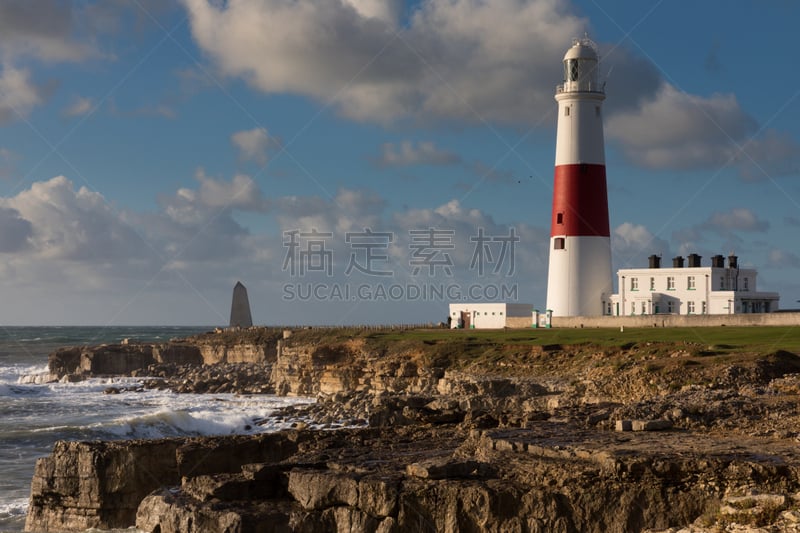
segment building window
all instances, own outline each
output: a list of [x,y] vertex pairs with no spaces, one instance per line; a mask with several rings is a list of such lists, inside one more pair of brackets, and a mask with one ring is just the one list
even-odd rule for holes
[[719,280],[720,282],[719,286],[719,290],[724,290],[725,286],[725,280],[724,276],[720,276]]
[[557,213],[557,218],[556,223],[559,224],[563,224],[563,213]]
[[569,106],[565,106],[564,111],[565,111],[564,114],[566,116],[570,116],[570,108]]
[[646,305],[647,307],[647,303],[644,301],[642,301],[641,304],[641,313],[642,315],[646,314],[647,310]]
[[675,288],[675,284],[674,277],[670,276],[671,277],[667,277],[667,290],[674,290]]
[[558,237],[554,239],[554,249],[558,250],[562,250],[565,249],[565,238],[561,237]]
[[635,291],[639,290],[638,289],[638,278],[633,278],[633,276],[630,280],[630,290]]
[[595,111],[596,109],[596,116],[600,118],[601,110],[600,106],[596,106]]
[[607,305],[607,313],[608,315],[612,315],[612,304],[610,301]]
[[668,313],[673,313],[674,311],[674,302],[672,301],[668,301],[667,304],[667,309]]
[[693,276],[688,276],[687,281],[687,289],[690,290],[695,290],[696,287],[695,282],[695,277]]
[[744,277],[743,282],[743,289],[744,291],[748,291],[749,289],[749,282],[748,277]]
[[695,303],[694,301],[690,301],[688,302],[687,303],[687,314],[694,314],[695,312]]
[[708,302],[704,301],[702,303],[702,314],[707,314],[707,303]]
[[650,279],[650,291],[654,291],[655,289],[655,279],[656,278],[652,277]]

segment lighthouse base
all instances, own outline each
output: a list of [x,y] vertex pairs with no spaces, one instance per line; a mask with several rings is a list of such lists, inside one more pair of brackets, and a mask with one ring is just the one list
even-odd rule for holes
[[596,316],[606,314],[613,287],[612,283],[610,237],[600,236],[557,236],[551,237],[548,275],[547,308],[553,312],[553,316]]

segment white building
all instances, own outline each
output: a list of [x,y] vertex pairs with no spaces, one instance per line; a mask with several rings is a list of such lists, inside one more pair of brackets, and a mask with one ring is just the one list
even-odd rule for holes
[[461,328],[468,329],[472,328],[481,329],[501,329],[507,327],[530,327],[533,319],[533,308],[531,304],[496,303],[449,303],[449,324],[451,329]]
[[674,258],[672,268],[661,268],[659,256],[650,256],[650,268],[618,270],[618,293],[611,296],[604,314],[617,316],[663,314],[720,314],[765,313],[778,311],[779,294],[774,292],[758,292],[757,287],[757,273],[755,269],[739,268],[737,256],[729,255],[727,268],[723,255],[712,256],[711,266],[701,267],[701,257],[696,254],[690,254],[685,268],[683,256]]

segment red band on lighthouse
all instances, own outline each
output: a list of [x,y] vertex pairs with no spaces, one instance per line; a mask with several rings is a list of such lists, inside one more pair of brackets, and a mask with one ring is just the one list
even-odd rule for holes
[[592,164],[569,164],[555,166],[555,173],[552,209],[551,236],[610,236],[605,165]]

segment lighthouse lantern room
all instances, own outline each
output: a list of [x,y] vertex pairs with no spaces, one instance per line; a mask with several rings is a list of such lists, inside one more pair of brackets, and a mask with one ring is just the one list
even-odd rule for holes
[[557,87],[555,98],[558,103],[558,116],[547,296],[547,306],[555,316],[591,316],[604,314],[612,292],[611,253],[602,120],[602,104],[606,95],[598,77],[599,59],[595,44],[588,38],[575,40],[564,57],[564,83]]

